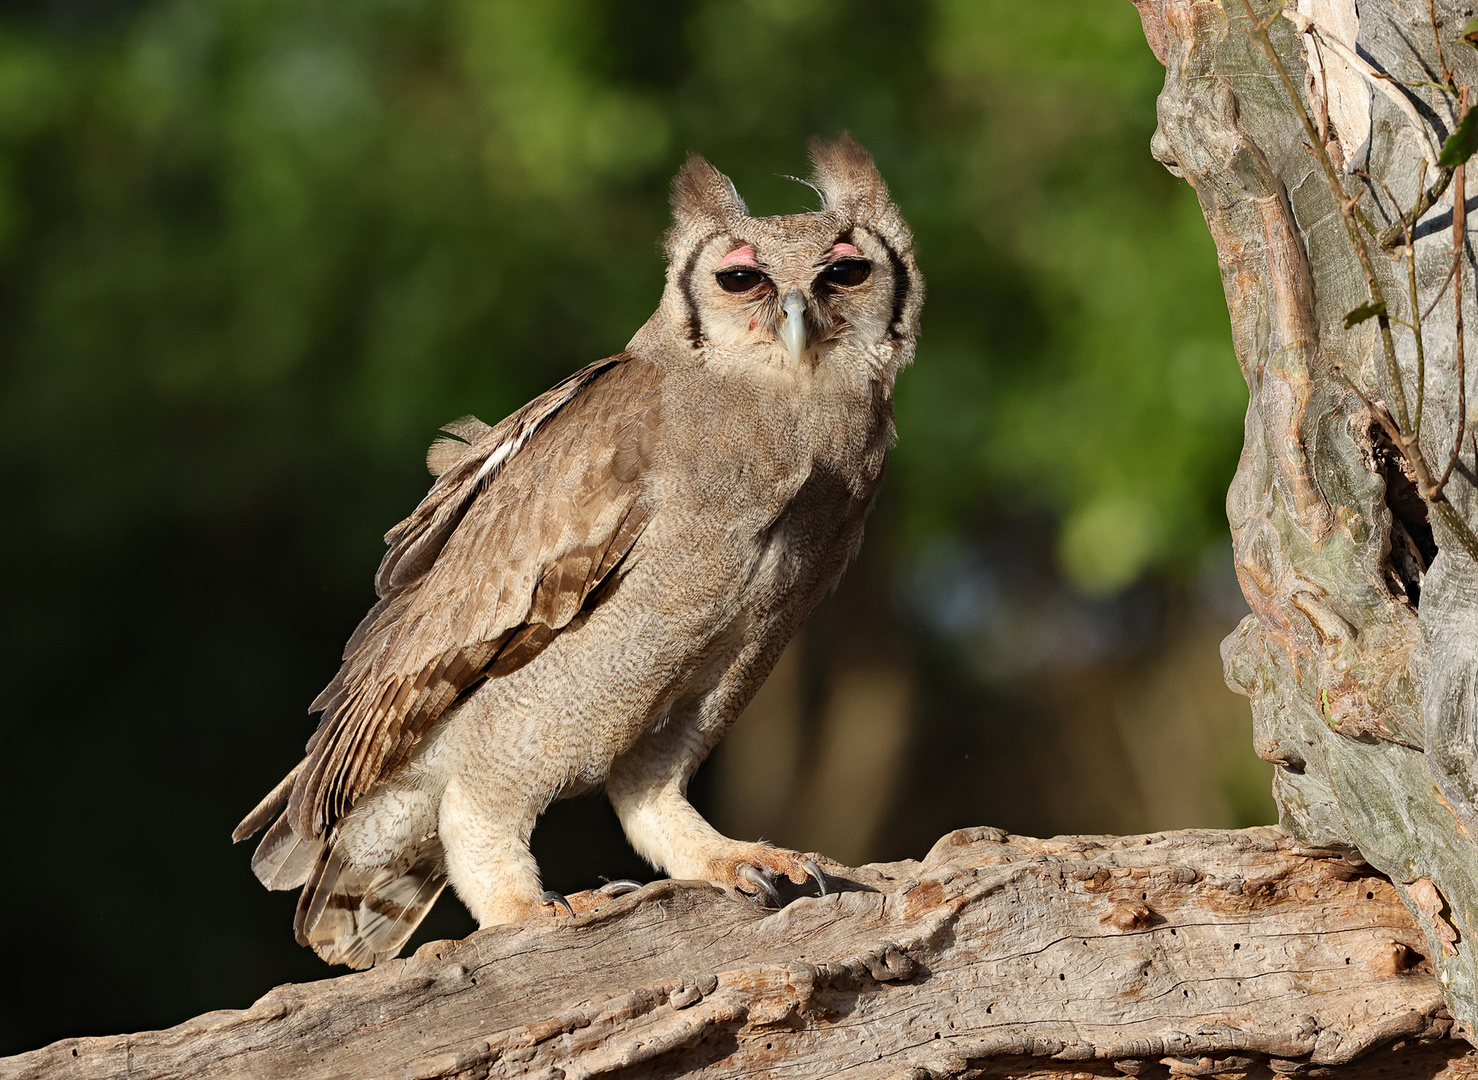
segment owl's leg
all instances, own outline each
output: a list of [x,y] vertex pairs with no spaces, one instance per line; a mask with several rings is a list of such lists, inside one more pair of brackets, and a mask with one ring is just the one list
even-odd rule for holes
[[689,778],[706,756],[725,725],[715,725],[718,733],[702,724],[673,721],[648,734],[614,762],[605,787],[630,842],[640,855],[675,878],[709,880],[754,895],[764,894],[778,904],[780,898],[769,877],[782,875],[798,885],[814,878],[823,894],[827,885],[814,856],[774,847],[764,842],[739,842],[718,832],[689,804],[685,794]]
[[524,920],[542,912],[540,874],[528,844],[539,807],[520,806],[509,797],[512,792],[478,793],[454,780],[447,785],[440,804],[438,831],[445,851],[448,876],[457,894],[481,927]]

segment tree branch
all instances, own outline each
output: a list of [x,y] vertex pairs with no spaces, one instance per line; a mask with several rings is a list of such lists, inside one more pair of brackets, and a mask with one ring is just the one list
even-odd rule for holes
[[372,971],[273,990],[248,1010],[209,1013],[163,1032],[68,1040],[0,1063],[0,1078],[212,1077],[438,1077],[635,1075],[952,1076],[1166,1075],[1197,1075],[1290,1072],[1308,1064],[1338,1067],[1332,1075],[1365,1076],[1399,1061],[1426,1063],[1425,1077],[1478,1062],[1455,1042],[1418,926],[1385,879],[1327,853],[1300,852],[1279,829],[1187,831],[1141,837],[1029,839],[978,828],[946,835],[923,861],[880,864],[849,872],[838,895],[799,898],[778,913],[707,885],[658,882],[587,913],[489,929],[460,942],[437,942]]

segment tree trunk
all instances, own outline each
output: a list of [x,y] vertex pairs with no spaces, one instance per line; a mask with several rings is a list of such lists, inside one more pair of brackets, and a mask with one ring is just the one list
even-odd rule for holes
[[[1463,170],[1451,173],[1443,196],[1414,225],[1415,288],[1421,310],[1436,304],[1423,324],[1424,392],[1412,326],[1354,311],[1372,302],[1372,279],[1391,316],[1415,325],[1402,229],[1391,229],[1385,244],[1356,224],[1371,267],[1366,276],[1329,177],[1359,200],[1355,209],[1380,231],[1440,175],[1438,148],[1457,122],[1461,92],[1421,83],[1478,84],[1478,54],[1461,37],[1468,9],[1449,3],[1430,0],[1361,0],[1301,0],[1292,19],[1258,0],[1265,39],[1242,0],[1136,0],[1150,44],[1167,68],[1153,153],[1196,189],[1220,260],[1237,355],[1251,391],[1244,450],[1228,500],[1238,573],[1253,612],[1222,646],[1228,682],[1252,699],[1257,752],[1279,766],[1274,786],[1282,824],[1304,843],[1357,852],[1389,877],[1420,922],[1452,1011],[1469,1034],[1477,1019],[1472,933],[1478,916],[1478,855],[1474,846],[1478,722],[1471,688],[1478,659],[1478,581],[1468,522],[1475,520],[1473,443],[1459,378],[1461,325],[1474,320],[1472,253],[1463,238],[1460,274],[1448,282],[1454,263],[1453,193],[1463,186]],[[1315,131],[1311,140],[1267,46],[1276,50]],[[1431,481],[1444,471],[1460,430],[1462,455],[1440,495]],[[1392,364],[1382,343],[1389,330]]]
[[659,882],[584,914],[488,929],[460,942],[439,942],[369,972],[274,990],[248,1010],[211,1013],[164,1032],[65,1041],[0,1063],[0,1078],[355,1078],[674,1076],[957,1076],[1270,1075],[1322,1064],[1348,1076],[1478,1076],[1478,1052],[1449,1037],[1451,1021],[1423,949],[1422,932],[1384,878],[1329,853],[1301,852],[1282,831],[1265,827],[1241,832],[1182,832],[1130,838],[1070,837],[1043,842],[975,828],[944,837],[923,861],[863,867],[838,883],[848,891],[798,899],[777,913],[710,886]]

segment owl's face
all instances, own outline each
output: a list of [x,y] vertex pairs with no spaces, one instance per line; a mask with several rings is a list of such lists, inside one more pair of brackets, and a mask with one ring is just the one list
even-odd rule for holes
[[730,181],[701,158],[691,158],[674,185],[674,226],[668,236],[669,264],[667,306],[678,309],[690,346],[730,358],[770,364],[855,365],[875,376],[889,377],[912,358],[923,284],[913,260],[911,237],[866,151],[845,135],[834,144],[813,143],[814,185],[826,202],[815,213],[751,218]]

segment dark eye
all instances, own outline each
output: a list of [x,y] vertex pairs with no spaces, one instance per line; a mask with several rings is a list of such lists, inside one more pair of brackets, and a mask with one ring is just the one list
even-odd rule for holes
[[742,293],[752,290],[765,280],[764,275],[757,270],[748,268],[738,267],[721,271],[716,274],[717,281],[721,288],[730,293]]
[[825,281],[836,286],[849,287],[859,285],[869,278],[871,267],[869,262],[859,259],[844,259],[832,264],[825,269],[820,276]]

